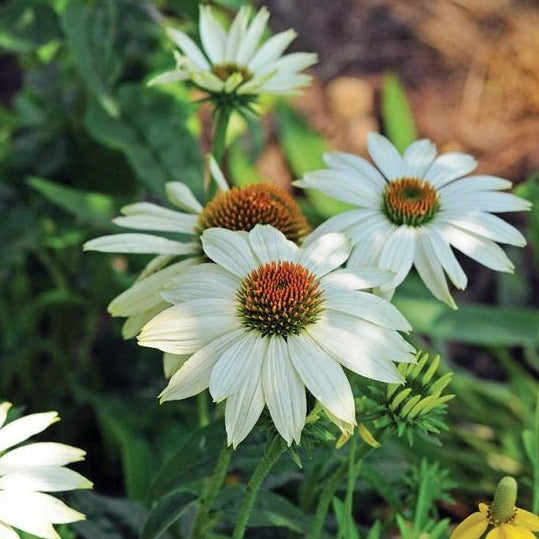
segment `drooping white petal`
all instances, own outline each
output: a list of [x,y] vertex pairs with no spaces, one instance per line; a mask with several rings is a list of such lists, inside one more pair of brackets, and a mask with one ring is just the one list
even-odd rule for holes
[[455,310],[457,307],[449,291],[446,279],[441,265],[438,260],[431,251],[431,246],[426,234],[421,233],[417,235],[414,264],[421,278],[427,287],[436,298],[442,301]]
[[224,55],[226,40],[226,34],[221,24],[217,21],[213,15],[210,7],[201,5],[199,17],[199,29],[202,45],[209,58],[214,65],[224,61]]
[[346,233],[351,239],[354,246],[346,267],[352,269],[377,266],[381,250],[384,246],[387,238],[396,228],[393,224],[389,222],[385,216],[378,213],[371,216],[359,223],[347,229]]
[[290,261],[296,261],[298,258],[299,250],[296,244],[285,237],[284,234],[272,226],[268,225],[262,225],[258,224],[249,232],[249,243],[254,253],[261,263],[265,263],[277,260]]
[[457,152],[448,152],[437,157],[426,173],[425,177],[435,188],[440,188],[452,181],[467,175],[476,168],[477,162],[474,157],[468,154]]
[[134,284],[114,299],[108,306],[108,310],[112,316],[132,316],[144,311],[150,310],[162,302],[160,293],[166,286],[170,282],[172,278],[194,264],[195,261],[188,259],[172,265],[164,269],[158,271],[146,278]]
[[173,304],[199,299],[208,298],[217,298],[233,300],[240,286],[240,280],[235,276],[226,270],[216,264],[206,263],[190,267],[184,270],[175,277],[170,280],[161,295],[165,300]]
[[258,12],[251,22],[240,43],[236,55],[236,60],[239,65],[247,65],[254,54],[256,50],[265,28],[269,17],[269,11],[263,6]]
[[336,270],[325,276],[320,281],[323,288],[336,288],[344,291],[349,290],[358,290],[377,287],[391,280],[394,275],[393,271],[375,268],[357,268],[353,270],[348,268],[341,270]]
[[467,284],[467,277],[447,242],[435,226],[424,227],[423,233],[428,240],[433,254],[434,254],[454,285],[460,289],[464,289]]
[[163,356],[163,372],[166,379],[169,380],[184,364],[188,360],[190,356],[188,355],[180,355],[176,354],[164,353]]
[[225,424],[228,440],[228,444],[236,448],[241,441],[248,435],[256,423],[264,407],[264,400],[262,387],[260,378],[255,378],[251,377],[247,381],[237,392],[226,399],[225,418]]
[[526,200],[509,193],[486,191],[478,191],[461,195],[455,193],[449,197],[440,192],[440,196],[442,208],[453,209],[457,209],[463,212],[473,210],[488,212],[495,212],[500,213],[505,212],[528,211],[531,207],[530,202]]
[[20,536],[9,526],[1,522],[0,523],[0,539],[20,539]]
[[190,79],[193,83],[206,90],[210,92],[222,92],[224,88],[224,81],[223,81],[213,73],[209,71],[198,71],[194,70],[189,73]]
[[8,402],[3,402],[0,406],[0,427],[2,427],[6,420],[8,412],[12,406],[12,403]]
[[436,145],[431,141],[427,139],[422,139],[415,142],[408,146],[403,155],[403,160],[406,165],[407,176],[422,178],[427,170],[436,158],[437,150]]
[[351,226],[358,224],[363,220],[378,214],[377,210],[365,209],[360,209],[358,210],[352,210],[343,212],[328,219],[321,224],[306,237],[303,243],[304,246],[310,244],[314,240],[328,233],[335,232],[342,232],[346,233],[346,229]]
[[275,60],[280,56],[297,34],[294,30],[290,29],[289,30],[276,34],[266,41],[258,50],[249,62],[247,66],[250,71],[255,72],[259,70],[262,67]]
[[368,134],[367,142],[367,146],[369,154],[377,167],[388,180],[396,179],[403,176],[405,169],[405,165],[401,156],[393,144],[385,137],[377,133],[372,132]]
[[127,340],[135,337],[148,322],[158,314],[170,306],[170,304],[162,300],[152,308],[146,311],[143,311],[130,316],[126,319],[122,327],[122,337]]
[[151,86],[162,84],[167,84],[175,82],[186,81],[189,77],[189,72],[182,70],[177,69],[173,70],[170,70],[160,74],[150,79],[146,85]]
[[234,19],[228,32],[225,45],[225,61],[228,62],[238,63],[236,58],[239,47],[243,38],[246,33],[250,10],[249,6],[242,6],[239,10]]
[[229,190],[229,186],[223,173],[217,162],[213,156],[214,155],[208,155],[208,161],[211,175],[217,185],[218,189],[224,192]]
[[161,402],[173,400],[181,400],[195,395],[208,388],[211,372],[216,362],[227,349],[235,344],[239,340],[243,338],[245,332],[243,328],[231,331],[212,341],[204,347],[201,348],[194,354],[174,373],[167,386],[159,396]]
[[405,278],[411,269],[414,258],[414,254],[416,237],[416,228],[403,225],[395,229],[387,238],[381,251],[378,264],[380,268],[392,270],[395,274],[393,279],[381,287],[382,291],[385,289],[389,290],[397,287]]
[[204,251],[209,258],[235,275],[241,278],[247,275],[252,269],[256,268],[259,264],[254,255],[247,239],[246,235],[226,229],[216,228],[211,228],[204,231],[201,237]]
[[0,490],[20,489],[30,491],[55,492],[67,491],[77,489],[88,489],[93,487],[92,483],[80,474],[68,468],[57,466],[38,466],[40,467],[28,468],[10,473],[0,477]]
[[0,452],[1,452],[41,432],[59,420],[57,412],[46,412],[27,415],[19,418],[7,424],[0,429]]
[[306,332],[298,336],[290,336],[287,341],[290,360],[303,382],[315,398],[341,420],[355,425],[355,405],[351,387],[341,367]]
[[521,247],[526,245],[526,240],[519,230],[502,219],[489,213],[471,210],[464,212],[458,210],[453,211],[443,211],[438,214],[436,218],[436,223],[448,223],[464,230],[467,230],[478,235],[497,242],[509,244]]
[[465,230],[455,227],[450,224],[437,224],[436,226],[446,240],[457,249],[478,262],[494,270],[505,272],[513,272],[514,266],[501,248],[495,243],[487,239]]
[[186,184],[179,182],[168,182],[165,186],[167,197],[171,203],[182,209],[198,214],[202,211],[203,207]]
[[246,331],[241,339],[227,348],[213,367],[210,378],[209,390],[212,397],[215,402],[219,402],[238,391],[242,385],[246,384],[249,378],[260,378],[260,373],[263,359],[266,355],[267,343],[267,339],[263,339],[261,335],[257,332],[252,331],[248,332]]
[[342,265],[347,259],[351,250],[351,244],[345,235],[341,233],[333,233],[322,236],[303,248],[300,252],[298,263],[305,267],[318,278],[322,277],[331,271]]
[[26,445],[13,449],[0,457],[0,475],[3,475],[26,469],[30,467],[49,466],[63,466],[70,463],[84,460],[86,452],[78,448],[58,443],[48,442],[41,442]]
[[306,411],[306,400],[304,386],[298,374],[292,365],[286,341],[279,336],[271,336],[269,340],[266,354],[262,369],[262,386],[265,400],[276,428],[290,446],[294,439],[299,445],[302,430],[305,423]]
[[161,237],[147,234],[129,233],[123,233],[104,236],[88,241],[82,246],[85,251],[91,250],[100,252],[119,253],[148,254],[163,254],[180,255],[193,254],[197,252],[198,246],[195,242],[185,243],[171,240]]
[[217,338],[240,327],[240,321],[237,315],[235,303],[225,299],[215,298],[207,299],[195,300],[176,305],[161,312],[143,327],[141,332],[137,338],[140,345],[158,349],[162,351],[177,354],[191,354],[195,352]]
[[334,151],[324,153],[323,158],[328,167],[346,172],[357,172],[361,177],[361,179],[367,181],[380,192],[384,189],[387,184],[386,180],[374,166],[364,159],[358,156],[344,152]]
[[199,47],[184,33],[178,30],[171,28],[167,28],[167,34],[176,44],[196,67],[202,70],[210,70],[210,65]]
[[368,321],[381,326],[393,329],[405,331],[411,331],[412,328],[402,314],[389,302],[370,293],[346,290],[330,287],[324,287],[324,292],[325,304],[328,309],[339,311]]

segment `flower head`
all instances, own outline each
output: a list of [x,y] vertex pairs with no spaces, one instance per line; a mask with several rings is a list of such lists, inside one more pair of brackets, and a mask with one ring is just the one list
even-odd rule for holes
[[153,79],[150,83],[155,84],[167,83],[175,81],[187,81],[210,94],[215,98],[230,103],[248,104],[256,95],[265,93],[274,94],[289,94],[296,93],[299,87],[307,85],[312,77],[299,72],[317,62],[316,54],[298,52],[284,55],[284,51],[297,34],[291,29],[280,33],[261,43],[262,38],[270,13],[262,7],[250,22],[250,8],[245,6],[240,9],[227,31],[215,17],[210,6],[200,6],[199,31],[202,49],[182,31],[169,28],[166,32],[184,54],[176,54],[176,69],[164,73]]
[[46,493],[92,488],[92,483],[81,475],[65,467],[66,464],[83,460],[85,455],[84,451],[64,444],[43,442],[14,447],[32,436],[41,432],[59,419],[56,412],[41,413],[33,414],[19,418],[5,425],[10,403],[5,402],[0,405],[0,536],[11,539],[19,537],[13,528],[47,539],[60,539],[52,524],[70,523],[85,519],[84,515],[70,508],[60,500]]
[[[210,160],[210,167],[219,189],[215,197],[203,207],[186,185],[179,182],[171,182],[165,185],[169,201],[183,211],[171,210],[152,203],[142,202],[128,205],[120,209],[123,215],[113,220],[119,226],[133,229],[182,235],[180,239],[175,240],[155,234],[129,233],[109,235],[91,240],[84,245],[84,249],[105,252],[153,254],[158,255],[149,265],[134,285],[114,299],[108,307],[112,315],[128,317],[123,332],[126,338],[134,337],[145,323],[167,306],[159,294],[170,278],[176,275],[186,267],[203,261],[200,236],[207,228],[220,227],[232,230],[250,231],[256,224],[269,224],[277,228],[289,239],[297,243],[309,232],[309,226],[301,210],[290,194],[279,186],[261,183],[230,189],[222,173],[214,160]],[[188,256],[186,260],[170,264],[177,256]]]
[[535,539],[534,532],[539,532],[539,516],[515,506],[517,491],[517,482],[511,477],[504,477],[498,484],[492,504],[480,503],[478,507],[479,511],[471,514],[460,524],[456,527],[452,534],[450,539],[479,539],[490,526],[492,527],[485,539]]
[[193,354],[174,375],[161,396],[162,400],[185,399],[208,388],[215,402],[226,400],[225,420],[229,443],[237,446],[252,429],[266,404],[277,430],[288,443],[299,442],[306,415],[305,386],[335,420],[338,425],[355,425],[355,409],[352,391],[341,365],[363,376],[386,382],[399,382],[402,378],[392,361],[413,362],[413,348],[399,335],[398,330],[410,331],[410,326],[395,307],[385,300],[360,290],[377,286],[391,277],[390,272],[381,270],[349,271],[338,269],[346,260],[351,249],[343,234],[330,234],[319,238],[305,248],[300,248],[272,226],[257,225],[248,233],[212,228],[202,234],[204,253],[214,262],[187,269],[172,280],[161,296],[173,304],[146,324],[138,338],[139,344],[175,354]]
[[355,155],[339,152],[326,153],[325,160],[329,169],[308,173],[296,185],[300,187],[317,189],[335,198],[356,205],[358,209],[347,211],[330,219],[313,232],[310,241],[327,232],[344,232],[351,238],[354,248],[348,262],[349,268],[375,266],[395,271],[395,277],[379,289],[389,297],[397,286],[403,281],[413,265],[433,295],[454,308],[455,304],[449,291],[445,274],[458,289],[465,289],[467,278],[451,248],[453,247],[491,269],[508,272],[513,271],[514,266],[496,242],[522,246],[526,243],[522,233],[492,213],[527,210],[531,207],[528,202],[511,194],[499,191],[512,187],[506,179],[486,175],[468,176],[478,164],[471,155],[455,152],[446,153],[437,157],[436,146],[429,140],[419,140],[410,145],[402,156],[385,137],[372,132],[368,138],[368,149],[375,166]]

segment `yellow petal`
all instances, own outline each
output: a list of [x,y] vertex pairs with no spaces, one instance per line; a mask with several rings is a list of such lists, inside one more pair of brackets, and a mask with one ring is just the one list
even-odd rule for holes
[[523,527],[531,531],[535,532],[539,531],[539,516],[536,515],[528,511],[518,508],[516,510],[516,515],[514,521],[514,525]]
[[475,512],[470,515],[461,523],[456,527],[452,534],[450,539],[479,539],[486,529],[488,525],[488,522],[484,514],[480,512]]
[[[517,526],[510,524],[501,524],[497,529],[501,531],[501,535],[497,536],[493,536],[497,539],[536,539],[534,534],[527,529],[523,527]],[[487,539],[491,539],[490,534],[487,535]]]
[[489,505],[485,503],[479,503],[478,506],[480,512],[486,517],[488,513],[489,509]]
[[504,533],[504,527],[500,526],[493,529],[487,534],[486,539],[509,539],[509,536]]

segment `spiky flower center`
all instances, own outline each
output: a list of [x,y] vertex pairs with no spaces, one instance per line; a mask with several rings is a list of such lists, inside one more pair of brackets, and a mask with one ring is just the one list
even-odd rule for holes
[[223,81],[226,81],[229,77],[235,73],[239,73],[242,77],[242,81],[246,82],[252,79],[252,73],[244,66],[234,63],[231,62],[227,63],[216,64],[212,66],[212,71],[217,77]]
[[423,180],[415,178],[402,178],[391,182],[386,187],[383,193],[383,211],[392,222],[398,225],[420,226],[431,220],[439,209],[440,205],[438,194],[436,190],[427,182]]
[[283,261],[265,263],[253,270],[244,278],[237,296],[238,302],[238,308],[243,324],[248,329],[258,331],[262,336],[271,335],[279,335],[285,338],[291,334],[298,335],[307,326],[317,321],[320,317],[323,307],[323,292],[320,287],[319,281],[304,267],[298,263]]
[[308,224],[300,208],[291,196],[283,189],[275,185],[265,184],[255,184],[240,188],[234,188],[228,191],[219,193],[211,200],[200,214],[197,227],[197,233],[201,234],[206,228],[219,227],[237,231],[250,231],[256,224],[266,224],[271,225],[281,231],[288,239],[297,243],[309,230]]

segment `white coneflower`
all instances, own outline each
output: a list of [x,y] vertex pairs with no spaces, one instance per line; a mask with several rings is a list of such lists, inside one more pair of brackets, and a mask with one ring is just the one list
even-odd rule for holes
[[41,432],[59,419],[56,412],[41,413],[33,414],[19,418],[5,425],[7,414],[12,404],[5,402],[0,405],[0,537],[7,539],[18,539],[19,535],[14,528],[44,539],[61,539],[52,526],[56,524],[70,523],[86,519],[84,515],[72,509],[58,499],[46,493],[92,488],[92,483],[81,475],[65,467],[69,463],[84,460],[85,452],[77,448],[57,443],[41,442],[18,446],[32,436]]
[[319,238],[305,248],[300,248],[273,227],[257,225],[250,233],[214,228],[206,230],[202,236],[203,251],[214,262],[187,269],[175,278],[162,297],[174,304],[146,324],[138,338],[140,344],[174,354],[193,354],[175,374],[161,396],[162,400],[185,399],[208,388],[215,402],[226,400],[225,421],[229,444],[238,445],[252,429],[266,404],[278,431],[288,443],[299,442],[306,415],[305,386],[342,428],[346,424],[350,430],[356,422],[352,391],[341,365],[365,377],[386,382],[400,382],[401,377],[392,361],[413,361],[413,349],[396,330],[410,330],[410,326],[397,309],[384,299],[360,290],[380,285],[392,276],[390,272],[373,269],[355,272],[337,269],[349,258],[350,246],[344,234],[330,234]]
[[[137,203],[122,207],[123,216],[113,220],[117,225],[128,228],[156,232],[178,233],[189,237],[187,241],[165,238],[156,234],[129,233],[108,235],[88,241],[83,249],[105,252],[153,254],[158,255],[132,286],[113,300],[109,306],[109,312],[114,316],[128,317],[123,330],[124,338],[134,337],[145,323],[168,305],[161,297],[159,293],[171,278],[188,266],[203,261],[200,235],[205,229],[213,227],[249,231],[257,224],[271,224],[280,230],[292,241],[299,242],[309,229],[307,221],[294,199],[283,189],[276,185],[260,183],[229,189],[227,182],[215,161],[210,159],[211,171],[220,191],[203,207],[186,185],[179,182],[171,182],[166,185],[166,191],[170,202],[184,211],[171,210],[148,202]],[[173,259],[183,255],[190,258],[170,265]]]
[[312,234],[308,242],[327,232],[344,232],[350,237],[354,247],[348,263],[350,267],[377,266],[395,271],[394,279],[380,288],[389,297],[414,265],[426,285],[434,296],[455,308],[455,303],[449,291],[444,272],[458,289],[465,289],[468,279],[452,251],[451,246],[491,269],[512,273],[514,266],[496,242],[525,246],[526,240],[519,231],[492,213],[528,210],[531,203],[511,194],[499,191],[511,187],[509,180],[487,175],[468,176],[478,164],[471,155],[452,151],[437,157],[436,146],[429,140],[419,140],[410,145],[402,156],[385,137],[372,132],[368,137],[368,149],[376,168],[360,157],[342,152],[329,152],[324,157],[329,169],[307,173],[302,180],[294,183],[299,187],[317,189],[334,198],[356,205],[359,209],[344,212],[328,220]]
[[199,31],[202,49],[184,33],[178,30],[169,28],[166,32],[184,54],[176,54],[176,69],[164,73],[153,79],[150,84],[168,83],[175,81],[188,81],[210,94],[225,96],[244,96],[248,99],[257,94],[289,94],[296,93],[299,87],[307,85],[312,77],[299,72],[315,63],[317,59],[316,54],[299,52],[283,55],[284,51],[297,34],[292,29],[276,34],[261,44],[261,40],[270,14],[265,7],[260,10],[250,22],[250,8],[245,6],[240,9],[228,30],[215,18],[209,6],[200,6]]

